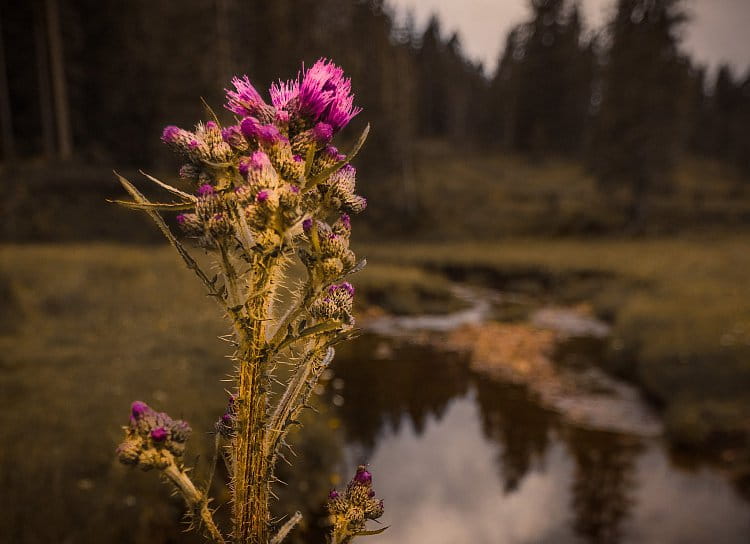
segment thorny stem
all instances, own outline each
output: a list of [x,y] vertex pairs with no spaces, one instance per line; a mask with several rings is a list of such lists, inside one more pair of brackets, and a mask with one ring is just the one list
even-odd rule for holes
[[186,502],[188,509],[198,516],[205,527],[212,541],[218,544],[226,544],[225,539],[217,527],[213,519],[212,513],[208,506],[208,501],[206,495],[199,491],[194,485],[186,473],[175,464],[171,463],[163,470],[163,474],[176,486]]
[[239,345],[238,365],[237,430],[232,449],[234,476],[234,541],[239,544],[266,544],[268,537],[269,466],[262,450],[265,437],[266,410],[268,389],[267,362],[264,357],[266,326],[266,321],[253,316],[265,316],[274,293],[272,287],[276,256],[259,256],[252,264],[253,276],[248,287],[250,295],[245,306],[247,317],[234,310],[232,315]]

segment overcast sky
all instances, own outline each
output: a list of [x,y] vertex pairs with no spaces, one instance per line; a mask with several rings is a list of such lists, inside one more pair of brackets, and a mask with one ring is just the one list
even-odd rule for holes
[[[489,72],[493,71],[507,32],[514,25],[527,19],[529,14],[529,0],[388,0],[401,16],[411,9],[421,30],[432,13],[437,13],[442,23],[443,33],[459,32],[464,51],[471,58],[481,60]],[[692,20],[686,29],[683,47],[699,62],[712,65],[727,61],[739,72],[744,74],[750,65],[750,0],[687,0],[686,4],[691,12]],[[599,26],[609,18],[615,0],[582,0],[582,5],[588,27]]]

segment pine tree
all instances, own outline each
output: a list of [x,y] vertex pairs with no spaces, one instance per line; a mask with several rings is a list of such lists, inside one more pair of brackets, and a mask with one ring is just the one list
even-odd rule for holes
[[628,211],[629,227],[641,230],[647,214],[649,196],[658,190],[669,188],[671,172],[685,139],[687,128],[685,121],[689,102],[689,63],[679,50],[678,28],[686,21],[682,0],[618,0],[617,11],[609,26],[610,41],[602,83],[602,102],[597,121],[591,151],[591,164],[601,187],[611,193],[619,186],[627,188],[630,196]]

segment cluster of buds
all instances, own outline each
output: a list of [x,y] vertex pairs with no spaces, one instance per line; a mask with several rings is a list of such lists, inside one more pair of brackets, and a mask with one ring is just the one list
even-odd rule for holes
[[232,438],[236,433],[235,425],[237,408],[236,403],[236,397],[230,394],[226,410],[219,420],[215,424],[216,431],[222,436],[226,438]]
[[327,508],[333,524],[334,542],[348,542],[348,539],[362,533],[365,529],[366,520],[375,520],[381,517],[384,512],[383,500],[377,498],[372,487],[372,476],[365,466],[361,465],[357,468],[356,473],[348,485],[344,493],[340,493],[335,489],[330,492],[327,503]]
[[325,294],[311,305],[310,314],[314,317],[320,320],[334,319],[350,325],[354,325],[354,319],[352,315],[353,305],[354,287],[348,282],[343,282],[339,284],[330,285]]
[[[310,68],[299,73],[296,79],[271,85],[271,104],[266,103],[246,76],[232,79],[233,89],[227,91],[226,108],[236,115],[236,124],[222,128],[214,121],[199,123],[193,132],[173,126],[164,128],[162,140],[187,161],[180,170],[180,176],[192,183],[196,191],[195,210],[178,216],[177,221],[186,234],[195,238],[202,247],[212,248],[227,241],[238,240],[254,251],[271,251],[300,234],[300,225],[305,218],[326,218],[329,214],[358,213],[364,209],[367,201],[354,193],[356,169],[343,163],[347,158],[329,143],[335,134],[350,122],[361,110],[354,106],[350,80],[344,76],[342,69],[328,60],[321,59]],[[352,265],[353,255],[348,250],[348,215],[347,224],[346,229],[326,225],[326,238],[332,234],[346,239],[339,241],[322,241],[327,258],[339,260],[320,264],[332,280]]]
[[343,214],[330,226],[322,221],[315,221],[309,218],[303,221],[303,230],[309,242],[309,248],[299,250],[300,258],[307,268],[311,276],[317,276],[325,282],[333,281],[355,268],[356,260],[355,254],[349,248],[351,229],[351,221],[348,214]]
[[173,464],[183,456],[185,449],[185,444],[191,432],[191,428],[185,421],[173,419],[165,413],[155,411],[145,403],[140,401],[134,401],[131,406],[131,413],[129,425],[125,427],[125,439],[117,449],[117,454],[120,461],[125,464],[137,466],[144,470],[148,470],[153,468],[164,469]]

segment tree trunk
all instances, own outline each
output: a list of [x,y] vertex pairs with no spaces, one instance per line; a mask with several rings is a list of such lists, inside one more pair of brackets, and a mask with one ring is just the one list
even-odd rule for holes
[[42,132],[41,136],[42,144],[42,155],[46,158],[51,158],[55,153],[55,139],[54,128],[55,124],[51,102],[49,71],[49,59],[46,32],[47,25],[44,8],[41,0],[35,0],[34,5],[33,22],[34,30],[37,75],[39,95],[39,110]]
[[73,147],[66,83],[65,79],[63,47],[60,27],[59,12],[57,0],[45,0],[45,7],[48,37],[52,83],[53,99],[56,123],[58,144],[58,151],[60,158],[67,159],[72,155]]
[[9,89],[8,87],[7,70],[4,51],[4,43],[2,35],[1,16],[0,19],[0,129],[2,157],[6,161],[10,162],[15,156],[15,143],[13,131]]

